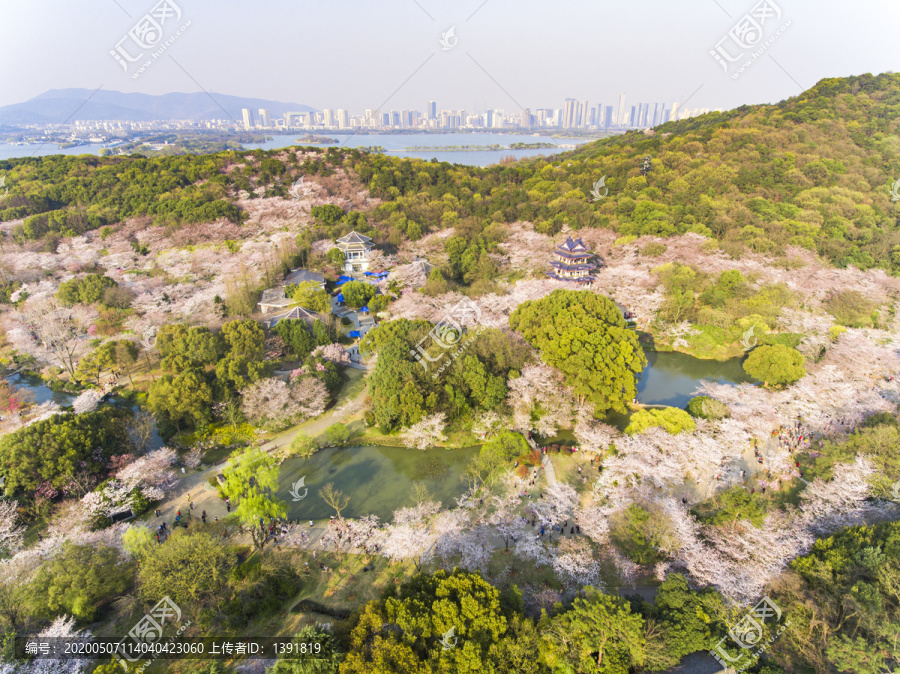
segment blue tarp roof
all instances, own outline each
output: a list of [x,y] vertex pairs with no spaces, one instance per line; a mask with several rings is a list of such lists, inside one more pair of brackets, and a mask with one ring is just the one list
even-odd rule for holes
[[349,335],[356,338],[360,337],[360,332],[357,330],[352,330],[354,331],[350,331]]

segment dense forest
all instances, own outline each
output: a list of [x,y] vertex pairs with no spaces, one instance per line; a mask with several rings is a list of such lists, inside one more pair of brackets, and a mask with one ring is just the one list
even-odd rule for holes
[[[11,231],[17,241],[65,236],[102,227],[136,215],[150,215],[156,223],[176,226],[220,218],[241,222],[243,212],[233,203],[243,191],[254,196],[285,196],[293,181],[304,175],[329,175],[340,168],[351,169],[382,203],[367,215],[367,231],[381,241],[397,244],[404,238],[415,240],[429,232],[454,226],[447,248],[458,280],[468,285],[492,273],[486,256],[505,235],[504,224],[522,220],[533,221],[536,231],[554,235],[566,224],[573,228],[609,227],[624,237],[696,232],[716,239],[723,250],[736,257],[746,250],[778,255],[789,244],[816,251],[837,266],[878,267],[900,272],[900,231],[890,187],[900,175],[897,134],[900,115],[900,74],[824,79],[805,93],[774,105],[756,105],[669,123],[650,130],[602,139],[571,152],[505,165],[477,168],[364,153],[354,149],[316,148],[301,164],[295,155],[278,151],[225,152],[213,155],[154,158],[41,157],[1,161],[11,191],[0,212],[0,221],[25,219]],[[591,200],[592,185],[604,176],[609,193],[599,201]],[[336,234],[328,226],[317,234],[322,238]]]

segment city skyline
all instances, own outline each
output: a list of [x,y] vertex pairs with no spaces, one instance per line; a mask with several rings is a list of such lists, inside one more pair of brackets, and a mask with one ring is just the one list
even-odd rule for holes
[[[634,100],[678,102],[680,106],[730,109],[745,104],[777,102],[806,90],[821,78],[892,70],[897,54],[890,28],[900,17],[900,7],[883,0],[862,0],[853,13],[881,17],[867,32],[842,35],[840,51],[821,38],[843,28],[845,8],[832,2],[803,7],[780,0],[769,0],[771,27],[787,29],[747,71],[734,80],[730,67],[745,52],[723,41],[759,3],[731,0],[676,7],[658,0],[635,5],[603,5],[575,0],[548,13],[545,6],[525,0],[513,12],[500,0],[464,2],[451,7],[425,1],[393,0],[377,7],[353,0],[339,7],[271,0],[264,12],[233,0],[222,0],[214,11],[183,0],[171,0],[161,48],[139,48],[132,39],[144,16],[160,3],[130,0],[114,3],[96,0],[92,13],[59,0],[36,4],[19,3],[8,7],[0,31],[0,54],[17,67],[4,69],[0,106],[27,100],[50,89],[77,87],[160,94],[174,91],[237,92],[260,99],[293,101],[321,109],[418,109],[427,100],[441,100],[447,109],[517,109],[556,106],[567,97],[597,101],[597,91],[627,91]],[[36,40],[27,26],[40,26],[42,40]],[[603,102],[619,112],[614,98]],[[135,70],[145,56],[148,66]]]

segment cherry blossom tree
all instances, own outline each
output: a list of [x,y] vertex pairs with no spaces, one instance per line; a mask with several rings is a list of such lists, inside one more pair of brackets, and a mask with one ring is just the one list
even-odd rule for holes
[[579,446],[585,451],[597,454],[603,454],[614,439],[620,435],[616,429],[595,419],[590,409],[583,405],[577,412],[574,434]]
[[0,502],[0,552],[6,555],[11,555],[16,553],[22,546],[25,529],[25,527],[18,523],[18,501],[6,499]]
[[446,414],[442,412],[440,412],[427,416],[415,424],[403,430],[403,435],[416,447],[423,450],[430,448],[441,442],[445,442],[448,438],[444,435],[444,431],[446,424]]
[[348,353],[344,346],[338,343],[319,346],[313,350],[311,355],[316,356],[320,355],[327,360],[339,365],[346,365],[350,363],[350,358]]
[[545,525],[556,526],[573,518],[574,511],[579,499],[573,487],[559,481],[557,484],[549,486],[543,493],[543,498],[539,499],[532,507],[537,520]]
[[[87,671],[94,666],[93,660],[68,658],[62,659],[49,659],[41,658],[31,662],[28,669],[31,674],[80,674]],[[51,624],[36,636],[37,640],[55,638],[80,638],[84,639],[92,637],[92,633],[87,630],[75,630],[76,619],[72,616],[60,615]]]
[[189,468],[194,469],[198,468],[201,464],[202,461],[203,451],[200,447],[193,447],[184,458],[184,465]]
[[479,414],[472,426],[473,433],[480,436],[485,439],[505,429],[510,427],[510,420],[493,411],[488,411]]
[[554,571],[564,584],[571,589],[579,589],[584,586],[602,586],[600,579],[600,565],[589,540],[583,537],[564,538],[559,542],[552,560]]
[[287,383],[277,378],[263,378],[241,391],[243,412],[252,422],[265,428],[276,429],[283,428],[321,414],[324,410],[329,398],[325,385],[318,378],[307,376],[298,376]]
[[423,560],[435,543],[437,536],[431,525],[432,521],[441,508],[440,503],[433,501],[425,501],[412,507],[400,508],[394,512],[392,524],[383,530],[383,537],[380,547],[380,554],[392,559],[414,559]]
[[104,395],[103,391],[98,389],[88,389],[79,394],[72,402],[73,410],[77,415],[96,410],[100,402]]
[[149,452],[123,468],[116,474],[116,478],[130,489],[147,486],[152,486],[162,489],[166,489],[174,483],[176,475],[171,466],[177,461],[177,454],[173,448],[164,447]]
[[554,435],[559,428],[570,423],[574,409],[574,401],[570,392],[565,386],[562,374],[544,363],[524,365],[520,376],[507,382],[509,392],[507,400],[513,411],[513,421],[517,429],[534,431],[545,437]]

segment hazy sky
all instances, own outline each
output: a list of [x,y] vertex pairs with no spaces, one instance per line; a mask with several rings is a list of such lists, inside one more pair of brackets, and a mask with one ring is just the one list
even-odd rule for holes
[[[155,2],[142,0],[0,0],[0,105],[24,101],[51,88],[79,87],[151,93],[206,91],[308,104],[317,108],[348,108],[355,115],[367,108],[424,108],[427,100],[436,100],[439,108],[463,108],[467,110],[561,107],[566,97],[615,105],[622,90],[630,101],[687,101],[686,107],[732,108],[745,103],[775,102],[794,95],[825,77],[889,71],[900,67],[900,2],[896,0],[857,0],[853,3],[825,0],[775,0],[782,17],[769,19],[762,28],[766,39],[789,20],[790,25],[737,80],[730,77],[709,53],[755,5],[754,0],[645,0],[541,2],[530,0],[259,0],[175,0],[183,16],[164,25],[164,39],[189,20],[191,25],[138,79],[131,79],[109,53]],[[439,38],[453,25],[458,42],[444,51]],[[724,42],[727,53],[737,55],[738,48]]]

